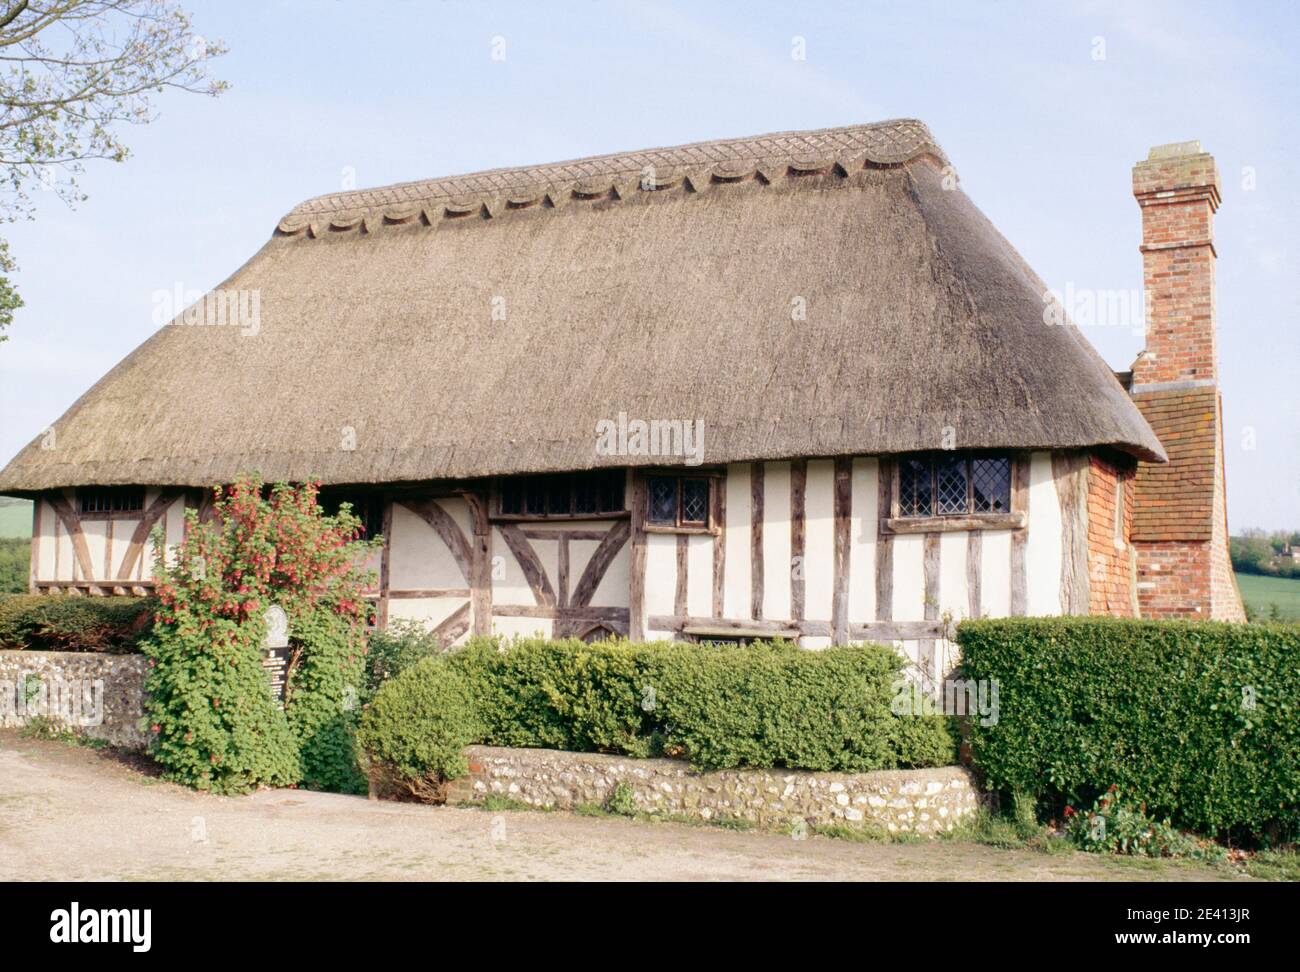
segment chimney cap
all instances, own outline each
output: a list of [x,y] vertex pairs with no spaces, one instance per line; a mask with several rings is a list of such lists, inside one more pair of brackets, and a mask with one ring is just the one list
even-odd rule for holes
[[1147,161],[1156,161],[1202,154],[1202,148],[1199,140],[1192,140],[1155,146],[1150,149]]

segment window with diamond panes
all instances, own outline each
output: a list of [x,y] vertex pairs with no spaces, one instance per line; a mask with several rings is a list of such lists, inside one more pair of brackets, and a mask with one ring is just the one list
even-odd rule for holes
[[900,463],[900,485],[899,496],[900,516],[909,517],[928,516],[932,515],[932,471],[930,461],[922,459],[903,459]]
[[1010,459],[1003,457],[971,459],[970,470],[972,509],[975,513],[1010,513],[1011,469]]
[[968,457],[945,455],[936,457],[910,457],[899,460],[899,517],[958,516],[972,514],[1003,514],[1011,512],[1011,460],[1007,457]]
[[935,461],[935,506],[938,516],[957,515],[969,512],[969,485],[967,460],[958,458],[946,458]]
[[657,526],[705,529],[709,526],[710,482],[708,478],[693,478],[670,476],[652,476],[648,478],[647,503],[647,523]]

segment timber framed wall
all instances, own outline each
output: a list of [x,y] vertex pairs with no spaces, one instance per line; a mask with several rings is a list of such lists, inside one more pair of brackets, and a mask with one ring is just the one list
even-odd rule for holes
[[[950,625],[967,617],[1128,611],[1131,578],[1113,547],[1099,555],[1098,527],[1119,477],[1110,463],[1084,452],[1013,454],[1010,513],[912,522],[898,518],[895,459],[866,457],[739,463],[711,470],[709,529],[669,530],[645,524],[647,471],[628,471],[624,487],[626,513],[535,520],[495,514],[489,484],[381,488],[384,544],[367,565],[376,572],[377,621],[418,620],[448,644],[479,634],[685,639],[784,635],[811,649],[858,640],[893,642],[925,673],[941,678],[956,660]],[[33,590],[96,594],[148,592],[153,551],[148,531],[161,524],[171,545],[182,540],[184,508],[206,506],[199,491],[148,489],[140,513],[97,519],[77,516],[75,490],[44,494],[34,506]]]

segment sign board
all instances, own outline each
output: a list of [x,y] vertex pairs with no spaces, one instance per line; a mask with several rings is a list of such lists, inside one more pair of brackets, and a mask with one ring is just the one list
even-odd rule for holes
[[263,665],[270,683],[273,697],[282,707],[284,698],[289,652],[288,648],[289,636],[287,615],[281,607],[272,604],[264,614],[266,633],[263,648]]
[[276,605],[271,605],[264,614],[264,619],[266,626],[264,649],[275,649],[288,647],[288,621],[287,616],[283,609]]

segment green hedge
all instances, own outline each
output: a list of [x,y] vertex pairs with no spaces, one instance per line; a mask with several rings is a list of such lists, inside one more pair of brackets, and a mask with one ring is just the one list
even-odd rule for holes
[[970,724],[973,758],[994,789],[1032,793],[1048,803],[1086,806],[1113,784],[1146,803],[1149,813],[1202,833],[1248,835],[1296,833],[1300,826],[1300,627],[1064,617],[965,621],[958,628],[965,678],[997,682],[999,707],[996,725]]
[[148,633],[158,603],[153,597],[81,597],[66,595],[0,595],[0,650],[82,651],[89,652],[129,653],[138,651],[138,644]]
[[383,685],[362,718],[358,739],[373,765],[407,780],[454,778],[466,772],[460,750],[471,743],[684,758],[700,769],[746,766],[856,772],[901,767],[947,765],[955,760],[955,735],[943,716],[901,716],[890,711],[903,662],[891,648],[869,645],[810,651],[788,644],[718,647],[687,644],[526,640],[507,642],[483,638],[450,655],[424,659]]

